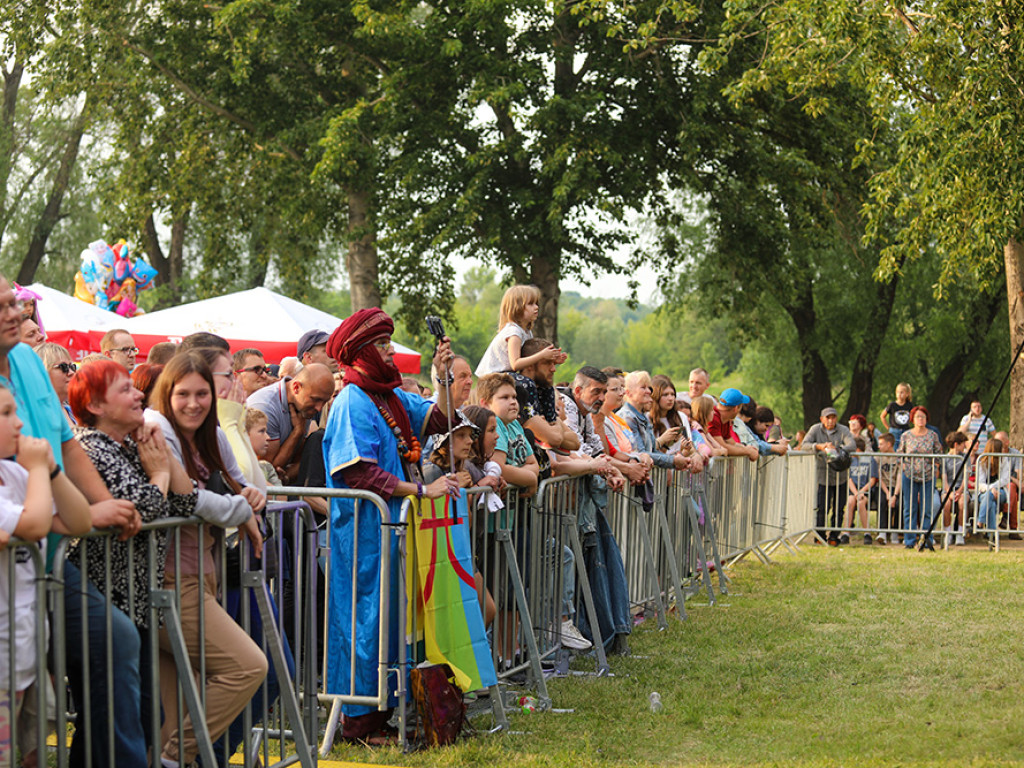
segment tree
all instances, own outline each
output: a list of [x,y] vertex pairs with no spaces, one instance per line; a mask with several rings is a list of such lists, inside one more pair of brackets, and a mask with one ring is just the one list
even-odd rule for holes
[[[621,7],[608,3],[592,9],[586,2],[460,0],[432,4],[422,21],[424,52],[416,61],[414,48],[405,59],[401,76],[405,92],[411,96],[410,108],[394,116],[395,155],[382,170],[392,197],[380,212],[387,248],[411,271],[460,253],[498,266],[516,282],[537,284],[543,296],[536,334],[556,341],[561,276],[619,269],[609,254],[635,237],[626,213],[660,207],[664,193],[664,169],[678,154],[677,136],[687,112],[687,85],[681,78],[686,51],[668,46],[637,53],[624,50],[624,30],[632,23]],[[384,11],[366,17],[384,20]]]
[[[1004,2],[945,3],[928,0],[908,6],[875,0],[785,0],[767,5],[745,0],[733,4],[726,47],[752,36],[760,37],[766,54],[738,81],[733,94],[742,99],[762,88],[780,84],[804,99],[807,111],[819,115],[838,108],[828,94],[839,70],[850,73],[870,95],[877,126],[892,122],[901,136],[891,165],[870,180],[872,199],[867,208],[868,236],[878,237],[894,218],[900,223],[895,236],[883,239],[881,274],[897,274],[905,263],[933,249],[943,256],[938,295],[967,276],[984,288],[998,282],[1000,272],[1005,274],[1012,350],[1024,340],[1024,192],[1021,187],[1024,91],[1019,75],[1024,36],[1020,7]],[[1011,413],[1020,414],[1024,408],[1024,368],[1017,366],[1011,380]],[[879,149],[873,131],[864,131],[860,146],[861,157],[870,160]],[[1010,439],[1017,445],[1024,439],[1024,420],[1014,417]]]

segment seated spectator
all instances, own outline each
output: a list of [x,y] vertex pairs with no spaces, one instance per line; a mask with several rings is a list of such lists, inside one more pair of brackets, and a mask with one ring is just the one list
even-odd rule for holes
[[112,329],[104,334],[100,342],[100,348],[103,356],[109,358],[122,365],[130,372],[136,364],[136,356],[139,351],[130,333],[123,329]]
[[316,363],[326,366],[333,374],[339,370],[338,362],[327,353],[327,343],[330,335],[323,330],[315,329],[304,333],[297,343],[297,352],[296,356],[303,366],[307,366]]
[[[849,472],[848,485],[848,495],[844,527],[849,531],[853,524],[854,511],[859,513],[860,529],[868,529],[868,508],[871,491],[878,484],[878,465],[874,458],[863,455],[867,445],[864,435],[858,435],[853,438],[856,446],[856,454],[853,458]],[[850,540],[849,532],[844,532],[840,537],[840,544],[848,544]],[[869,545],[873,542],[870,532],[864,532],[863,537],[864,544]]]
[[36,603],[36,568],[31,559],[21,557],[5,545],[11,536],[27,542],[37,542],[45,560],[46,538],[57,514],[65,532],[82,536],[91,528],[89,505],[81,493],[60,470],[47,440],[20,434],[22,426],[14,397],[8,387],[0,386],[0,456],[17,456],[17,461],[0,461],[0,614],[0,712],[0,765],[9,766],[14,764],[11,730],[18,733],[23,760],[38,759],[33,723],[22,709],[24,703],[36,695],[34,687],[45,683],[35,679],[37,663],[36,613],[47,608]]
[[33,350],[40,356],[47,371],[51,383],[59,399],[66,418],[72,426],[75,422],[68,401],[68,385],[77,370],[78,366],[72,362],[70,354],[67,349],[60,345],[50,342],[44,342]]
[[164,367],[162,364],[156,364],[144,363],[136,366],[132,371],[131,376],[133,384],[137,389],[143,393],[143,407],[148,409],[150,396],[158,378]]
[[980,400],[976,399],[971,401],[969,412],[960,420],[959,431],[965,434],[970,442],[977,435],[980,451],[984,452],[988,440],[995,431],[995,425],[987,415],[983,413],[983,406]]
[[156,366],[163,366],[177,353],[179,345],[168,341],[166,342],[158,342],[151,347],[146,357],[146,362],[151,365]]
[[652,402],[648,417],[654,428],[656,439],[656,448],[668,454],[678,453],[681,447],[681,440],[686,437],[681,418],[675,407],[676,401],[676,390],[670,378],[660,374],[652,377],[653,390],[652,395]]
[[680,452],[672,456],[657,450],[653,426],[646,414],[651,405],[653,388],[649,374],[645,371],[633,371],[624,378],[625,394],[625,401],[618,414],[626,423],[633,439],[633,447],[635,451],[649,454],[654,465],[663,468],[688,469],[691,465],[690,460]]
[[1022,464],[1021,452],[1010,445],[1009,436],[1005,431],[998,431],[993,435],[1000,440],[1004,447],[1004,453],[1009,455],[1008,461],[1011,463],[1010,482],[1007,493],[1008,499],[1003,509],[1003,513],[999,524],[1001,528],[1006,528],[1008,523],[1010,532],[1007,539],[1020,540],[1022,535],[1018,531],[1018,517],[1019,493]]
[[268,459],[277,469],[282,478],[287,480],[295,476],[305,440],[312,421],[334,395],[334,381],[331,372],[323,365],[314,363],[300,371],[295,378],[285,378],[275,384],[256,391],[245,401],[248,407],[263,411],[268,416],[268,433],[270,440],[268,447]]
[[22,342],[33,348],[45,342],[47,337],[40,329],[38,325],[34,320],[28,318],[23,320],[20,326],[21,338]]
[[519,420],[519,401],[516,395],[516,386],[510,374],[496,373],[480,377],[478,384],[478,395],[481,405],[495,413],[498,436],[492,459],[501,469],[502,476],[506,483],[521,487],[525,495],[531,495],[536,492],[539,480],[539,465]]
[[260,350],[253,348],[245,348],[235,353],[232,358],[232,367],[236,376],[241,381],[243,390],[246,398],[250,397],[253,393],[269,384],[269,369]]
[[1003,453],[1003,443],[994,437],[987,441],[985,449],[981,451],[977,462],[976,473],[976,489],[978,502],[976,524],[976,530],[985,530],[985,537],[990,543],[994,541],[994,533],[997,523],[997,513],[1001,506],[1006,503],[1011,471],[1011,462],[999,454]]
[[[267,673],[267,660],[261,649],[230,616],[216,599],[219,591],[212,553],[224,527],[235,526],[251,540],[253,553],[262,553],[262,536],[255,512],[266,502],[257,489],[242,487],[229,470],[218,436],[214,402],[216,387],[212,372],[202,356],[194,351],[182,351],[164,369],[153,393],[155,411],[147,411],[147,420],[158,424],[173,453],[199,487],[195,513],[211,524],[201,529],[188,525],[182,529],[177,547],[174,540],[169,541],[164,583],[165,589],[179,589],[182,631],[193,668],[198,671],[202,647],[206,678],[198,683],[206,688],[205,711],[210,739],[218,739],[228,728],[261,685]],[[165,766],[176,766],[180,757],[187,763],[194,760],[199,750],[189,717],[178,723],[176,669],[167,635],[161,630],[161,691],[165,716],[162,760]],[[199,636],[200,604],[205,627],[205,636]],[[180,557],[181,572],[177,572],[176,557]]]
[[532,338],[522,344],[522,355],[524,359],[532,359],[539,355],[541,359],[511,374],[514,381],[519,402],[519,413],[518,418],[524,429],[529,429],[538,441],[553,449],[567,452],[579,449],[579,439],[559,415],[554,384],[554,376],[560,357],[549,358],[540,353],[555,348],[545,339]]
[[725,447],[727,456],[744,456],[752,461],[756,461],[759,455],[758,447],[751,445],[743,445],[739,440],[731,424],[738,414],[740,406],[749,402],[750,398],[735,388],[729,388],[723,391],[715,408],[710,422],[707,428],[708,436],[718,442],[720,446]]
[[966,467],[968,440],[966,435],[958,430],[948,434],[945,441],[948,452],[947,457],[942,462],[943,506],[943,524],[946,531],[951,533],[956,530],[955,544],[961,546],[965,544],[966,497],[964,493],[970,473]]
[[[79,426],[75,429],[76,438],[115,498],[131,501],[145,523],[167,517],[187,517],[193,513],[197,495],[181,463],[173,456],[158,427],[144,423],[141,391],[134,387],[125,367],[107,359],[77,373],[69,387],[69,399]],[[108,590],[106,553],[109,546],[110,583],[108,597],[118,611],[130,617],[138,636],[134,645],[142,675],[129,673],[118,658],[117,676],[135,677],[131,685],[117,694],[132,697],[130,704],[133,720],[118,722],[118,729],[137,731],[140,744],[156,701],[146,673],[152,667],[150,633],[158,630],[149,624],[149,601],[144,597],[152,585],[159,589],[163,585],[167,534],[161,531],[131,539],[87,538],[73,545],[71,557],[77,561],[79,548],[84,547],[88,556],[88,578],[102,592]],[[130,756],[130,765],[148,766],[145,753]],[[107,739],[105,730],[92,733],[94,741]],[[102,703],[102,712],[90,712],[91,718],[105,713],[106,703]],[[150,573],[150,554],[155,564],[155,571]],[[119,701],[122,713],[129,702]],[[153,735],[145,731],[147,743]]]

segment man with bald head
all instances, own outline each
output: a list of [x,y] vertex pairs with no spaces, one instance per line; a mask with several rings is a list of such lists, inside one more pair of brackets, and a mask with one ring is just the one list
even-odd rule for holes
[[276,383],[258,390],[248,397],[246,403],[249,408],[259,410],[267,415],[267,432],[270,439],[267,450],[267,458],[275,467],[284,468],[299,459],[310,422],[334,395],[334,381],[332,372],[327,366],[317,363],[306,366],[292,378],[283,378]]

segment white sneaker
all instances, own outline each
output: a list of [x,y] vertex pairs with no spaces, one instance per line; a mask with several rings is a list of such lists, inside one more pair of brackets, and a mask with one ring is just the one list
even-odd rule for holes
[[957,533],[955,540],[955,545],[960,546],[965,546],[965,538],[963,533]]
[[561,644],[565,647],[574,650],[587,650],[592,647],[592,643],[585,638],[570,619],[564,619],[561,625]]

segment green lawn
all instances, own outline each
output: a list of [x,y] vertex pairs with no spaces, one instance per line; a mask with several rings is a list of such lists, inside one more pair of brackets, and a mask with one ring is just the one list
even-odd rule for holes
[[[450,749],[404,755],[392,750],[337,749],[333,758],[414,766],[478,766],[703,765],[976,765],[1024,763],[1024,568],[1024,549],[990,553],[981,549],[952,549],[947,553],[920,553],[893,546],[827,548],[804,546],[801,555],[782,554],[770,568],[750,559],[733,569],[731,593],[715,609],[690,604],[688,621],[672,620],[664,633],[651,620],[637,628],[631,640],[633,656],[612,659],[615,678],[575,678],[549,681],[554,707],[574,709],[573,713],[512,715],[513,734],[476,737]],[[648,710],[647,695],[656,689],[661,694],[665,711],[656,715]]]

